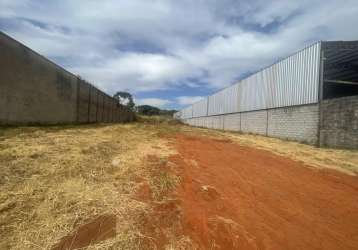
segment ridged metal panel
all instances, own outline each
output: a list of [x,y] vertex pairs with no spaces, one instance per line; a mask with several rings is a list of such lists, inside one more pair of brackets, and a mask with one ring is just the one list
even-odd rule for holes
[[266,109],[267,107],[268,92],[267,89],[267,82],[265,81],[264,72],[262,71],[253,75],[246,79],[242,80],[239,84],[241,84],[240,91],[240,99],[239,101],[240,111],[249,111],[253,110]]
[[208,115],[215,115],[224,113],[224,108],[223,101],[225,97],[222,91],[220,91],[213,95],[208,98],[209,103],[208,106]]
[[224,101],[224,113],[234,113],[239,111],[238,102],[238,94],[239,87],[238,89],[238,84],[235,84],[223,90],[223,92],[225,97],[223,101]]
[[197,117],[206,116],[207,114],[208,102],[207,104],[208,99],[207,97],[202,100],[192,105],[193,107],[193,117]]
[[182,113],[181,118],[183,119],[187,119],[192,118],[193,110],[192,111],[192,106],[190,106],[182,110]]
[[240,87],[239,94],[239,103],[240,111],[250,111],[271,108],[300,105],[318,102],[319,71],[320,59],[320,42],[313,45],[265,69],[243,80],[239,83]]
[[239,112],[238,100],[239,96],[239,88],[238,84],[236,84],[224,89],[209,97],[208,113],[209,115],[213,115],[229,113]]
[[274,71],[275,75],[273,77],[274,81],[270,83],[269,89],[272,90],[271,98],[272,102],[267,107],[270,108],[299,105],[319,102],[318,101],[319,78],[320,72],[320,59],[321,43],[317,43],[293,55],[274,65],[276,67]]
[[[208,115],[216,115],[230,113],[259,110],[264,109],[307,104],[318,102],[318,96],[320,69],[321,42],[318,42],[277,63],[258,72],[239,82],[208,97]],[[204,113],[204,103],[199,104],[194,108],[196,117]],[[190,112],[186,108],[184,114],[187,119]]]

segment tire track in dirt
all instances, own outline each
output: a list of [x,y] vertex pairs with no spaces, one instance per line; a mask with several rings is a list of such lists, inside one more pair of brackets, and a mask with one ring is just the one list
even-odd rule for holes
[[350,249],[358,249],[358,178],[330,170],[320,170],[314,169],[284,157],[275,155],[267,151],[241,146],[226,140],[218,140],[206,137],[192,136],[180,134],[176,137],[175,146],[179,154],[170,157],[170,161],[175,163],[181,177],[181,183],[177,189],[177,197],[180,201],[182,232],[188,236],[202,249]]

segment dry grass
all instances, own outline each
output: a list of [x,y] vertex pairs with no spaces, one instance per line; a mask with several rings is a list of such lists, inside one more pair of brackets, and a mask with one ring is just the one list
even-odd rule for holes
[[180,181],[179,177],[166,171],[162,170],[157,173],[150,178],[150,186],[155,200],[159,200],[163,199],[166,194],[171,191],[178,185]]
[[[322,168],[327,167],[351,174],[358,173],[358,151],[330,149],[319,149],[312,146],[265,137],[182,126],[172,120],[156,117],[152,118],[141,118],[141,122],[125,125],[100,125],[53,127],[0,128],[0,234],[1,238],[0,249],[48,249],[62,237],[73,231],[73,229],[90,219],[102,214],[115,214],[117,218],[117,233],[116,237],[88,247],[87,249],[143,249],[141,239],[148,237],[140,233],[138,219],[151,213],[150,205],[133,198],[139,185],[138,178],[145,179],[152,189],[155,200],[163,200],[164,196],[181,181],[174,175],[159,166],[170,165],[167,161],[169,155],[175,153],[169,143],[175,133],[193,133],[198,135],[225,138],[242,145],[264,149],[305,163],[311,166]],[[168,245],[166,249],[188,249],[195,248],[189,238],[179,236]],[[145,162],[148,156],[155,156],[158,160],[154,165],[159,167],[155,169]]]
[[273,138],[257,135],[239,133],[199,128],[194,128],[187,126],[183,126],[182,131],[188,133],[200,134],[204,136],[217,137],[230,139],[232,141],[241,145],[253,147],[269,151],[279,155],[285,156],[294,160],[302,162],[309,166],[315,167],[320,169],[325,168],[333,169],[351,175],[358,175],[358,150],[347,150],[339,149],[321,148],[301,143]]
[[86,221],[101,214],[115,214],[117,218],[117,237],[89,247],[88,249],[140,249],[140,238],[145,236],[141,235],[135,222],[136,218],[141,216],[149,211],[148,205],[132,198],[138,185],[135,179],[139,176],[146,176],[147,172],[142,162],[148,155],[157,155],[163,158],[173,153],[166,141],[158,136],[162,132],[151,124],[140,124],[136,123],[129,125],[91,126],[69,127],[31,128],[10,128],[1,130],[0,145],[0,232],[1,238],[0,249],[48,249],[61,238]]

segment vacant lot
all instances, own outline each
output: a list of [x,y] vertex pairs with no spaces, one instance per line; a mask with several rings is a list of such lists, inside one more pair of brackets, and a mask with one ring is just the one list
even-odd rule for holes
[[355,175],[358,171],[358,151],[319,149],[306,145],[258,136],[191,128],[166,121],[147,120],[139,123],[123,125],[93,125],[73,127],[12,128],[0,129],[0,249],[238,249],[358,249],[358,180]]

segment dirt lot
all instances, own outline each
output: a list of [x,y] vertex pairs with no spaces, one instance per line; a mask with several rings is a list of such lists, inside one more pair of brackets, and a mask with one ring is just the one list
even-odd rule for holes
[[0,234],[1,238],[0,249],[230,249],[358,249],[358,156],[358,151],[319,149],[307,145],[258,136],[191,128],[169,122],[148,120],[143,122],[125,125],[92,125],[75,127],[15,128],[0,129]]
[[226,140],[218,140],[195,136],[178,135],[176,139],[179,154],[172,159],[180,168],[182,179],[182,185],[177,189],[183,215],[184,233],[188,235],[204,249],[358,249],[358,182],[356,178],[335,171],[323,170],[318,171],[306,167],[301,163],[271,153],[266,151],[238,145]]

